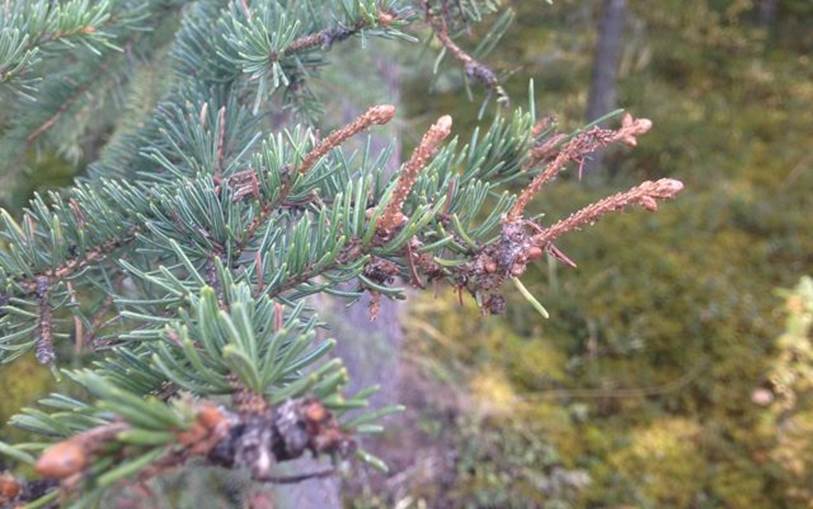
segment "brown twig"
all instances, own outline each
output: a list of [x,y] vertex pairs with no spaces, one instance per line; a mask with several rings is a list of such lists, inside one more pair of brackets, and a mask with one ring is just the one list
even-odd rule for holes
[[420,173],[437,152],[439,145],[451,134],[452,119],[450,115],[445,115],[436,121],[425,134],[400,173],[394,192],[378,221],[377,226],[378,230],[386,236],[403,223],[405,218],[402,212],[402,208]]
[[529,150],[528,158],[522,165],[522,170],[527,171],[541,163],[547,160],[556,153],[557,148],[567,135],[559,133],[554,135],[553,135],[542,143],[535,145]]
[[312,149],[303,159],[298,169],[299,173],[303,174],[308,172],[316,163],[320,159],[331,150],[356,134],[368,128],[373,125],[382,125],[387,123],[395,116],[395,107],[391,105],[378,105],[370,108],[350,123],[332,132]]
[[39,279],[46,278],[51,285],[72,275],[93,263],[101,261],[106,258],[109,254],[126,244],[135,239],[140,229],[137,225],[129,229],[122,237],[109,240],[100,244],[86,253],[84,256],[72,258],[66,261],[56,268],[39,273],[32,279],[18,280],[18,284],[29,293],[36,293]]
[[421,289],[425,288],[419,275],[416,265],[416,260],[419,256],[414,252],[412,244],[417,239],[413,239],[406,243],[406,259],[410,274],[413,286]]
[[[293,41],[281,54],[287,56],[305,50],[318,47],[328,48],[335,43],[349,38],[362,30],[373,26],[367,19],[360,19],[352,25],[348,27],[339,26],[325,29],[299,38]],[[397,19],[396,16],[382,9],[378,14],[377,22],[378,26],[387,27]],[[276,61],[280,58],[280,54],[273,54],[269,56],[272,61]]]
[[259,482],[266,482],[274,484],[292,484],[301,482],[312,479],[326,478],[335,474],[336,470],[332,467],[320,470],[303,474],[297,475],[281,476],[269,475],[259,478],[254,479]]
[[443,16],[437,16],[433,14],[426,3],[424,7],[427,21],[432,28],[434,33],[443,46],[452,54],[452,56],[464,65],[464,69],[467,75],[478,80],[497,95],[497,102],[501,104],[509,104],[509,97],[499,81],[495,72],[489,67],[476,59],[464,50],[452,40],[449,34],[448,24]]
[[685,186],[678,180],[666,178],[655,181],[646,181],[631,189],[608,197],[589,205],[552,225],[532,237],[532,242],[538,246],[544,246],[566,233],[583,227],[592,224],[602,217],[610,213],[621,210],[632,205],[639,205],[651,211],[657,210],[658,205],[657,200],[670,199],[677,195]]
[[[104,320],[105,315],[109,310],[113,303],[113,297],[109,295],[105,297],[103,302],[95,312],[91,321],[91,326],[83,338],[82,343],[92,350],[94,349],[93,343],[95,342],[98,332],[107,325],[120,318],[120,315],[116,315],[110,319]],[[77,349],[81,349],[78,345]]]
[[[370,108],[350,123],[334,131],[309,152],[304,157],[297,171],[301,174],[307,173],[324,155],[354,135],[374,125],[384,125],[394,117],[395,107],[391,105],[377,105]],[[285,202],[290,192],[290,181],[284,181],[278,196],[273,202],[262,202],[258,213],[246,228],[242,241],[235,251],[237,257],[243,251],[259,229],[276,209]],[[247,195],[246,191],[239,191],[246,186],[242,183],[237,192],[241,197]],[[258,185],[253,182],[252,189],[259,191]],[[240,181],[245,182],[247,177],[241,176]]]
[[[627,113],[623,118],[621,127],[617,130],[611,130],[595,127],[579,134],[569,141],[543,172],[536,176],[532,181],[521,193],[513,207],[507,216],[506,221],[511,222],[519,220],[528,204],[539,191],[543,185],[556,177],[565,167],[568,163],[574,161],[583,164],[584,158],[592,152],[616,142],[621,142],[633,147],[637,145],[637,137],[649,131],[652,125],[651,121],[643,118],[637,119]],[[549,156],[553,147],[544,144],[535,150],[532,149],[529,159],[530,163],[527,169]],[[561,138],[554,141],[557,145]]]

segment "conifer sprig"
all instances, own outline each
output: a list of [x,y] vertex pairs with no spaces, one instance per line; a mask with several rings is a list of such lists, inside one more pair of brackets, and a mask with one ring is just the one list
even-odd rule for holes
[[[321,323],[308,297],[323,293],[354,301],[366,292],[373,296],[372,316],[380,298],[403,298],[402,282],[421,287],[434,280],[471,294],[486,314],[504,311],[503,285],[510,279],[532,300],[517,278],[546,252],[573,264],[552,242],[610,213],[637,204],[654,211],[659,200],[673,197],[683,186],[673,179],[647,183],[597,202],[547,227],[525,212],[534,195],[572,162],[579,162],[592,151],[617,142],[632,145],[652,124],[626,116],[617,130],[595,128],[564,135],[536,122],[534,107],[497,116],[487,130],[477,129],[466,144],[452,136],[452,117],[439,117],[395,176],[386,176],[390,150],[350,152],[345,141],[394,118],[395,107],[379,104],[322,138],[305,125],[271,126],[267,114],[297,94],[311,112],[315,101],[302,91],[334,42],[373,37],[410,39],[403,31],[420,23],[488,90],[501,93],[497,74],[479,60],[492,41],[469,53],[456,43],[460,30],[496,11],[497,2],[477,0],[454,1],[305,0],[301,2],[200,0],[187,6],[171,0],[104,2],[37,2],[5,11],[0,45],[0,85],[35,92],[36,72],[54,69],[38,57],[55,44],[81,61],[86,50],[112,49],[113,41],[141,40],[143,61],[166,66],[167,79],[148,95],[161,99],[107,146],[84,178],[67,190],[36,196],[18,219],[3,211],[0,233],[0,362],[9,362],[33,350],[39,361],[58,369],[65,341],[74,338],[76,351],[94,353],[90,367],[63,372],[89,395],[81,400],[55,393],[13,418],[12,424],[40,436],[39,441],[14,446],[0,443],[0,453],[32,465],[43,480],[38,491],[32,482],[1,476],[2,502],[97,502],[110,492],[195,462],[248,471],[257,482],[298,482],[307,475],[279,476],[273,465],[307,454],[331,456],[335,464],[354,456],[381,468],[384,464],[361,448],[360,436],[383,430],[378,421],[398,406],[367,410],[372,388],[348,395],[349,374],[339,359],[329,357],[334,341],[317,337]],[[39,127],[20,129],[40,145],[60,132],[57,126],[73,117],[72,106],[50,108]],[[170,31],[173,37],[136,37],[146,27]],[[155,17],[170,6],[180,28]],[[76,86],[78,105],[92,87]],[[85,45],[85,51],[62,46],[74,40]],[[113,73],[124,57],[110,64]]]

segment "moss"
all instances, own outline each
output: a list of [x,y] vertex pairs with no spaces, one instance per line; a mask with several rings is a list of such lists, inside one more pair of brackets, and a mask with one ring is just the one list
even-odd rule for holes
[[630,434],[630,445],[610,455],[608,461],[612,474],[611,479],[599,479],[593,490],[600,495],[602,481],[612,483],[617,476],[634,485],[638,497],[649,505],[656,507],[688,508],[693,506],[700,498],[707,475],[703,458],[697,449],[701,428],[695,421],[679,418],[665,418],[653,422],[645,428],[633,430]]
[[[656,124],[635,150],[619,149],[605,158],[610,176],[589,174],[583,183],[566,176],[543,191],[532,207],[552,221],[593,200],[642,180],[670,175],[686,182],[685,192],[654,215],[636,211],[612,217],[588,231],[568,236],[557,245],[579,264],[578,270],[533,266],[523,281],[553,315],[545,322],[517,295],[511,295],[507,316],[480,322],[472,306],[456,309],[452,296],[419,308],[419,314],[446,346],[431,350],[432,362],[451,376],[497,376],[509,382],[517,401],[522,401],[521,422],[539,431],[567,466],[585,468],[595,481],[588,494],[572,503],[600,506],[682,507],[802,507],[810,482],[804,433],[808,414],[802,409],[786,435],[777,435],[777,421],[751,400],[753,389],[766,383],[785,326],[774,289],[793,285],[800,274],[813,273],[813,237],[809,233],[813,207],[809,149],[813,141],[813,70],[809,59],[811,11],[800,2],[783,4],[775,33],[767,34],[752,25],[743,1],[629,2],[636,29],[626,42],[618,101]],[[529,78],[535,77],[538,111],[557,113],[565,130],[581,122],[589,79],[594,22],[573,2],[559,2],[540,13],[537,3],[513,2],[519,10],[518,27],[506,36],[507,50],[488,57],[497,67],[519,69],[506,83],[515,100],[522,103]],[[459,88],[426,98],[424,83],[414,84],[421,95],[417,109],[442,108],[453,115],[462,136],[473,125],[478,105],[454,100]],[[530,40],[534,48],[520,50]]]
[[9,440],[14,432],[9,426],[5,425],[9,418],[16,413],[24,406],[29,404],[45,394],[55,386],[54,378],[48,369],[38,363],[32,353],[0,369],[0,385],[3,395],[0,399],[0,440],[5,441]]

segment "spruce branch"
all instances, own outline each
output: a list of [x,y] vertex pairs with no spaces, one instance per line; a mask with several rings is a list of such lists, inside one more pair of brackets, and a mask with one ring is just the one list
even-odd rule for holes
[[426,132],[399,174],[392,196],[383,211],[378,221],[379,234],[385,237],[390,235],[395,229],[403,224],[406,219],[402,211],[403,206],[417,180],[420,173],[436,154],[439,146],[451,134],[452,118],[448,114],[440,118]]
[[135,240],[140,230],[139,226],[134,226],[119,237],[105,241],[87,251],[85,255],[69,258],[55,268],[47,270],[37,274],[32,278],[24,278],[16,282],[29,293],[39,293],[41,282],[45,281],[49,285],[53,285],[70,277],[80,271],[95,265],[104,260],[112,253]]
[[360,115],[354,120],[348,124],[334,131],[316,145],[303,159],[299,166],[297,171],[303,174],[308,172],[316,162],[331,150],[335,148],[354,135],[374,125],[383,125],[389,122],[395,116],[395,107],[391,105],[377,105],[370,108]]
[[[358,153],[342,149],[349,137],[393,119],[395,107],[379,104],[320,140],[301,125],[272,133],[265,114],[278,103],[269,97],[278,89],[296,93],[311,73],[325,63],[329,46],[352,36],[405,38],[399,29],[415,20],[410,10],[390,1],[256,2],[234,0],[224,10],[218,2],[195,2],[185,9],[166,62],[171,74],[157,107],[106,152],[104,160],[66,194],[50,193],[48,203],[37,195],[19,224],[6,212],[0,232],[7,247],[0,254],[0,353],[4,362],[34,348],[40,361],[53,362],[54,340],[75,331],[78,349],[84,342],[99,354],[87,369],[64,372],[84,389],[82,400],[55,393],[12,419],[12,424],[42,437],[40,442],[17,447],[0,444],[0,451],[33,466],[48,483],[35,503],[100,501],[110,487],[137,485],[172,469],[198,464],[248,470],[255,481],[286,483],[332,475],[335,468],[280,477],[273,466],[309,454],[343,461],[353,454],[376,466],[381,462],[358,449],[360,434],[380,430],[376,421],[399,407],[347,412],[367,407],[370,390],[346,394],[350,375],[339,359],[327,357],[337,341],[316,335],[321,323],[305,297],[323,292],[354,300],[366,292],[372,295],[371,315],[382,297],[401,298],[400,280],[420,287],[441,281],[472,294],[485,314],[504,311],[503,285],[510,279],[537,309],[543,309],[518,279],[528,265],[547,254],[570,261],[553,243],[563,235],[632,204],[652,209],[681,190],[679,181],[649,182],[591,205],[548,227],[522,216],[532,196],[571,162],[581,162],[591,151],[616,142],[634,145],[651,123],[627,116],[618,130],[589,129],[569,137],[553,134],[547,122],[536,123],[532,108],[495,119],[486,132],[476,131],[462,149],[449,137],[453,121],[446,115],[436,121],[395,176],[386,177],[387,150]],[[494,72],[454,42],[458,31],[497,9],[491,0],[416,1],[443,48],[465,67],[467,75],[507,100]],[[55,138],[72,108],[58,103],[20,132]],[[0,480],[0,498],[31,501],[25,482]],[[507,183],[537,175],[518,198]],[[117,42],[135,26],[115,24]],[[140,3],[128,0],[110,5],[125,12]],[[142,4],[153,15],[163,0]],[[303,105],[312,108],[315,97],[302,92]],[[510,17],[505,15],[492,34],[505,29]],[[57,6],[48,0],[35,0],[40,7]],[[38,461],[27,451],[44,450]]]
[[[319,160],[353,136],[375,125],[383,125],[389,122],[395,116],[395,107],[391,105],[377,105],[369,108],[348,124],[331,132],[327,137],[317,143],[303,158],[299,164],[296,171],[299,175],[306,175]],[[237,250],[238,256],[255,236],[260,227],[265,224],[272,213],[286,201],[292,189],[291,175],[287,175],[273,202],[262,202],[256,216],[247,227],[242,242]],[[259,180],[254,172],[237,174],[230,183],[237,188],[235,196],[243,196],[249,194],[259,195],[258,188],[255,183]],[[249,183],[251,194],[246,187],[246,179]]]
[[521,277],[529,264],[538,259],[546,252],[566,264],[575,267],[575,263],[552,243],[565,234],[593,224],[602,217],[633,205],[639,205],[651,211],[657,210],[658,200],[673,199],[684,187],[680,181],[672,179],[661,179],[657,181],[647,181],[627,191],[618,193],[591,204],[545,229],[531,221],[503,222],[499,240],[482,248],[472,261],[455,269],[460,288],[466,288],[474,295],[484,312],[498,314],[504,312],[505,302],[500,290],[507,279]]
[[[522,216],[527,205],[546,183],[554,179],[566,166],[570,161],[579,163],[579,176],[585,158],[591,153],[615,143],[620,142],[632,147],[637,146],[637,137],[643,135],[651,129],[653,122],[644,118],[635,118],[628,113],[623,116],[621,128],[615,130],[611,130],[595,127],[577,135],[567,142],[557,155],[548,165],[543,172],[539,173],[521,193],[511,211],[505,219],[509,222],[519,220]],[[532,149],[525,164],[526,170],[549,156],[554,146],[560,142],[563,138],[555,136],[547,143]]]
[[[398,16],[385,10],[380,10],[377,14],[377,21],[372,21],[368,18],[361,18],[357,20],[349,26],[341,26],[326,28],[318,32],[297,38],[285,49],[284,54],[288,56],[307,50],[315,48],[329,49],[333,44],[347,39],[359,33],[364,29],[373,27],[377,25],[385,28],[391,26],[394,22],[399,20]],[[272,53],[271,60],[276,60],[279,58],[277,54]]]
[[101,56],[104,52],[121,50],[121,38],[131,33],[149,30],[149,24],[158,18],[137,2],[114,2],[107,0],[95,2],[76,2],[54,3],[46,0],[14,1],[4,10],[2,18],[3,29],[0,33],[0,80],[0,91],[6,89],[25,99],[34,101],[38,83],[44,80],[43,65],[50,63],[58,56],[72,50],[76,54],[79,48],[86,50],[95,57]]
[[639,205],[650,211],[656,211],[658,207],[658,200],[673,199],[684,187],[682,182],[674,179],[665,178],[655,181],[646,181],[634,187],[627,191],[618,193],[591,204],[546,228],[532,237],[532,241],[538,246],[546,246],[564,234],[594,223],[602,217],[609,214],[626,208],[632,205]]
[[444,1],[443,14],[434,14],[428,0],[423,0],[423,6],[426,20],[432,29],[434,34],[448,52],[463,65],[466,75],[479,81],[488,89],[496,94],[498,103],[507,105],[510,101],[509,97],[500,82],[495,72],[488,66],[476,59],[469,53],[464,50],[451,38],[447,21],[447,9]]
[[[345,459],[357,449],[354,439],[341,428],[334,415],[318,399],[301,397],[258,412],[230,412],[212,402],[197,402],[194,417],[175,430],[148,432],[126,421],[115,421],[93,427],[54,444],[43,451],[36,463],[36,472],[44,478],[60,481],[63,493],[69,495],[84,482],[93,480],[107,484],[106,474],[93,471],[92,466],[108,458],[124,466],[128,460],[120,454],[129,445],[155,446],[147,454],[151,461],[130,475],[140,482],[178,467],[193,459],[200,458],[212,465],[230,468],[247,469],[257,482],[284,483],[299,482],[308,478],[331,475],[334,471],[287,477],[273,474],[276,464],[301,457],[308,452],[317,455],[334,455]],[[19,493],[10,485],[7,491],[15,496]]]
[[[80,86],[65,100],[61,104],[54,113],[32,131],[26,138],[26,145],[31,146],[41,136],[54,126],[60,118],[63,115],[84,95],[93,87],[98,85],[97,80],[88,79]],[[110,65],[110,61],[106,59],[98,68],[97,73],[104,74]]]

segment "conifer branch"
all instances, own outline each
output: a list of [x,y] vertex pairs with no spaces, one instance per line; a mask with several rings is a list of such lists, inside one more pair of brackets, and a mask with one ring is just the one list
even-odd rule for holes
[[433,32],[440,42],[453,57],[463,64],[466,75],[479,81],[488,89],[496,94],[498,103],[507,105],[510,101],[509,97],[505,90],[500,83],[496,73],[488,66],[479,61],[459,46],[451,37],[445,15],[437,15],[432,13],[428,0],[423,0],[425,17]]
[[[210,402],[200,402],[193,420],[180,429],[168,431],[166,446],[156,448],[155,460],[138,474],[138,479],[142,482],[169,469],[178,467],[194,458],[203,458],[212,465],[248,469],[253,479],[260,482],[291,483],[314,477],[330,475],[326,472],[288,477],[273,475],[273,469],[278,463],[299,458],[309,451],[315,455],[332,454],[346,457],[357,448],[354,439],[341,429],[333,414],[317,399],[307,397],[288,401],[272,408],[268,407],[236,413],[232,413]],[[145,435],[138,427],[124,421],[114,421],[88,429],[52,445],[42,452],[36,463],[36,472],[44,478],[61,481],[63,487],[69,491],[77,485],[77,476],[81,477],[100,458],[107,455],[117,458],[122,446],[129,443],[140,443],[139,437]]]
[[395,107],[391,105],[377,105],[370,108],[363,113],[350,123],[334,131],[316,145],[303,159],[299,166],[297,171],[302,174],[307,173],[314,165],[320,159],[330,151],[340,145],[345,141],[356,134],[374,125],[383,125],[389,122],[395,116]]
[[[98,82],[93,79],[88,79],[80,86],[67,98],[62,103],[53,114],[30,133],[26,138],[27,145],[31,145],[41,136],[54,126],[61,116],[67,112],[74,104],[77,101],[93,87],[98,86]],[[110,59],[105,59],[95,72],[101,74],[106,73],[111,63]]]
[[[4,14],[4,30],[0,38],[3,46],[12,51],[6,51],[0,65],[0,85],[5,85],[22,96],[32,99],[31,93],[36,91],[35,83],[42,77],[33,75],[35,69],[48,57],[62,53],[67,48],[85,47],[99,56],[104,49],[114,49],[117,32],[137,32],[145,28],[144,22],[148,17],[143,16],[138,5],[130,10],[117,10],[114,2],[98,2],[90,3],[76,2],[61,4],[45,3],[40,0],[32,0],[28,2],[18,2],[14,5],[9,5]],[[38,21],[32,24],[26,17],[37,11]]]
[[[284,51],[284,55],[289,56],[307,50],[320,47],[326,49],[330,48],[334,43],[343,41],[359,33],[364,29],[374,27],[373,23],[368,19],[362,18],[355,21],[350,27],[335,27],[327,28],[315,33],[300,37],[293,41]],[[389,26],[399,18],[385,10],[382,10],[377,13],[377,24],[385,28]],[[278,60],[279,56],[275,54],[271,54],[271,60]]]
[[56,268],[47,270],[37,274],[33,278],[17,279],[19,286],[29,293],[38,293],[42,281],[46,281],[48,285],[53,285],[70,277],[80,271],[104,260],[111,254],[135,240],[142,229],[138,226],[133,226],[120,237],[108,240],[87,251],[82,257],[69,258]]
[[[349,374],[339,358],[322,361],[336,342],[317,335],[320,319],[306,304],[306,296],[324,292],[354,299],[365,291],[372,295],[371,315],[383,297],[399,298],[398,277],[418,287],[440,281],[471,293],[485,314],[504,312],[503,284],[512,279],[526,298],[534,299],[516,277],[546,253],[570,261],[553,243],[562,236],[632,204],[655,210],[658,200],[674,197],[683,185],[665,178],[601,200],[546,228],[522,216],[530,199],[571,162],[581,162],[591,151],[619,141],[633,146],[651,123],[627,116],[618,130],[591,129],[568,138],[553,135],[529,113],[517,111],[473,136],[465,148],[441,147],[452,131],[452,117],[442,116],[426,133],[396,176],[386,176],[383,152],[365,155],[361,162],[338,152],[349,137],[394,118],[394,106],[377,105],[319,141],[300,126],[263,138],[269,127],[260,113],[273,90],[296,88],[308,72],[326,62],[321,51],[356,34],[401,38],[399,27],[414,20],[409,9],[369,0],[333,2],[310,21],[320,2],[254,3],[238,0],[221,10],[215,2],[197,2],[185,11],[168,60],[174,78],[151,116],[110,149],[109,156],[67,194],[49,193],[49,202],[36,195],[19,224],[6,212],[0,233],[7,248],[0,253],[0,362],[16,358],[33,349],[41,362],[54,362],[54,338],[66,335],[72,314],[78,349],[105,350],[89,368],[64,372],[84,390],[82,400],[55,393],[40,401],[50,412],[28,407],[11,424],[44,437],[22,448],[0,444],[0,451],[35,466],[47,492],[33,503],[97,501],[110,486],[144,482],[168,470],[196,463],[249,471],[254,481],[288,483],[333,475],[332,469],[279,477],[273,465],[310,454],[345,459],[352,453],[376,466],[380,461],[358,449],[358,434],[378,430],[377,420],[400,407],[345,413],[368,406],[370,391],[346,394]],[[492,1],[416,1],[443,48],[464,65],[467,74],[507,101],[495,73],[452,40],[458,29],[497,9]],[[40,108],[37,125],[19,127],[19,138],[33,144],[71,112],[73,100]],[[32,500],[28,483],[0,476],[0,503]],[[549,164],[516,198],[505,185],[544,162]],[[148,2],[143,16],[109,22],[125,34],[160,9]],[[69,2],[78,19],[110,4],[128,9],[139,1],[118,4]],[[90,45],[103,43],[110,33],[86,33]],[[71,82],[70,91],[81,95],[88,89]],[[245,102],[254,93],[254,114]],[[38,461],[27,451],[44,450]],[[351,281],[358,285],[350,291],[341,285]],[[36,0],[44,8],[58,5]]]
[[[296,171],[301,175],[307,174],[321,158],[353,136],[375,125],[383,125],[389,122],[395,115],[395,107],[391,105],[377,105],[369,108],[355,119],[341,128],[335,130],[322,140],[304,156]],[[243,242],[238,249],[238,255],[254,237],[259,229],[276,209],[285,202],[291,190],[290,180],[286,180],[283,184],[276,199],[273,203],[261,203],[257,216],[253,219],[246,229]],[[240,187],[239,182],[245,182],[245,180],[256,181],[256,174],[252,177],[253,171],[247,176],[241,173],[234,182],[239,187],[238,194],[242,196],[246,194],[244,186]]]
[[[521,193],[506,220],[510,222],[519,220],[522,216],[527,205],[546,183],[554,179],[565,167],[570,162],[578,162],[580,166],[580,175],[584,160],[589,154],[616,142],[621,142],[632,147],[637,146],[637,137],[649,131],[652,125],[651,121],[643,118],[637,119],[627,113],[623,118],[621,127],[617,130],[611,130],[595,127],[578,134],[567,143],[544,171],[535,177],[532,181]],[[562,138],[554,137],[551,142],[531,150],[526,168],[527,169],[549,156],[552,149],[552,144],[557,144]]]
[[639,205],[650,211],[656,211],[658,207],[658,200],[673,199],[685,186],[678,180],[665,178],[655,181],[646,181],[631,189],[605,198],[582,209],[559,221],[532,237],[532,241],[539,246],[546,246],[564,234],[594,223],[605,215],[618,211],[633,205]]
[[405,218],[402,212],[402,207],[416,182],[420,173],[436,154],[439,146],[451,133],[452,119],[450,115],[445,115],[432,125],[424,135],[400,173],[393,193],[377,223],[379,231],[382,235],[387,236],[404,222]]

